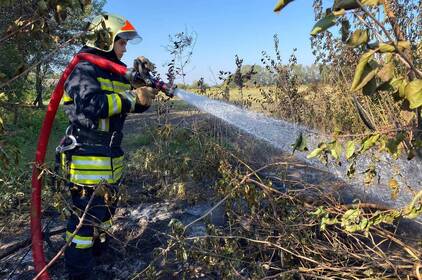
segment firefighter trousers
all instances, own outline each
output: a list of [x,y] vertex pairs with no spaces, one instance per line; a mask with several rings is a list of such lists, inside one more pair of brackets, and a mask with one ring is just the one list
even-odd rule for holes
[[[117,203],[118,185],[100,185],[95,187],[91,186],[78,186],[71,184],[70,187],[73,205],[73,210],[67,224],[66,241],[70,239],[72,234],[77,228],[85,209],[87,209],[85,217],[80,228],[73,237],[71,242],[65,251],[65,263],[67,271],[71,279],[82,279],[87,278],[90,274],[95,264],[94,254],[99,254],[98,249],[104,249],[107,244],[107,239],[106,232],[111,226],[111,219],[115,212]],[[92,196],[93,198],[89,207],[87,207]]]

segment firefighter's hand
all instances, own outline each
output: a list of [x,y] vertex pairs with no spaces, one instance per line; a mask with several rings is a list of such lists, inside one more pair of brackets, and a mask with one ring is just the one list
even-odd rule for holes
[[158,90],[151,87],[140,87],[138,88],[133,90],[133,91],[136,95],[136,102],[139,104],[143,106],[150,106],[152,103],[152,101],[158,93]]
[[134,64],[134,68],[139,72],[150,72],[155,70],[155,64],[154,64],[148,59],[143,56],[139,56],[139,57],[135,59]]

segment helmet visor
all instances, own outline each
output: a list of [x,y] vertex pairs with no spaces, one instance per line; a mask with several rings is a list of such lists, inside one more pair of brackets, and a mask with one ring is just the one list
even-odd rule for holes
[[134,44],[140,44],[138,43],[142,42],[142,37],[138,35],[139,34],[135,31],[128,31],[124,32],[121,32],[117,34],[117,37],[127,40],[129,43]]

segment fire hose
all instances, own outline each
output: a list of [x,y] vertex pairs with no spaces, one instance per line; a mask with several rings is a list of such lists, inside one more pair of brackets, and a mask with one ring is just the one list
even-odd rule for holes
[[[64,92],[64,83],[70,75],[77,64],[81,61],[87,61],[107,71],[127,77],[129,81],[136,81],[136,85],[142,85],[154,87],[163,92],[169,97],[173,97],[173,87],[160,80],[156,79],[150,75],[148,69],[143,69],[141,65],[134,64],[138,69],[130,69],[122,65],[115,63],[96,55],[85,53],[78,53],[71,61],[63,73],[52,94],[40,132],[38,142],[32,176],[31,224],[32,251],[35,273],[40,273],[46,265],[43,247],[43,236],[41,228],[41,200],[42,176],[41,169],[44,164],[47,147],[53,123],[61,100]],[[40,275],[39,279],[44,280],[50,280],[47,270]]]

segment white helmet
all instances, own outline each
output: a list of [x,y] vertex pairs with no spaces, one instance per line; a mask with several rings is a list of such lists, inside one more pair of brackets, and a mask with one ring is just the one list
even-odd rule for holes
[[104,14],[102,15],[96,16],[90,24],[88,30],[88,39],[86,42],[86,46],[101,50],[108,52],[113,49],[114,42],[116,37],[128,40],[133,40],[138,42],[142,40],[133,26],[129,21],[124,18],[120,16],[108,14]]

